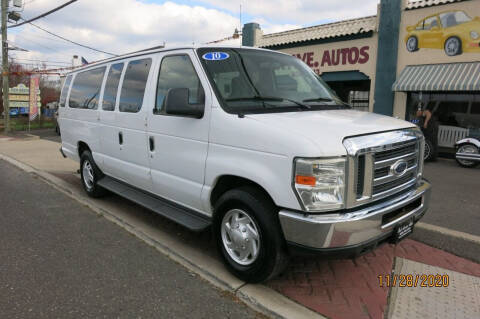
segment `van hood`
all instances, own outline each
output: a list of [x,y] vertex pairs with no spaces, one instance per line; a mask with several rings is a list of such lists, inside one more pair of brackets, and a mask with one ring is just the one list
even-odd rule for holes
[[245,115],[247,118],[261,122],[266,125],[273,126],[291,134],[295,134],[316,144],[319,150],[319,154],[302,154],[302,156],[338,156],[346,154],[346,150],[343,145],[343,140],[347,137],[415,127],[414,124],[388,116],[380,115],[368,112],[364,112],[351,110],[321,110],[317,111],[287,112],[283,113],[253,114]]

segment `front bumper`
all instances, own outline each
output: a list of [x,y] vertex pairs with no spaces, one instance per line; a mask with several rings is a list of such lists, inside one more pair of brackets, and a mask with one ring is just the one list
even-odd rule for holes
[[421,218],[428,208],[431,185],[425,180],[421,180],[413,189],[401,195],[358,209],[345,212],[324,214],[306,214],[302,212],[283,210],[279,212],[280,223],[287,243],[303,250],[321,253],[330,253],[334,254],[342,252],[357,254],[374,247],[392,237],[395,227],[411,218],[416,222]]

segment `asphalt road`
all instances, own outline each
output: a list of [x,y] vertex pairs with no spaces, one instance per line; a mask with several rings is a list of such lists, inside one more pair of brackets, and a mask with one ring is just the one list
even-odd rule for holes
[[148,245],[43,182],[5,162],[0,160],[0,318],[83,318],[87,317],[152,318],[253,318],[259,315],[227,293],[219,291],[180,265],[172,261]]
[[423,222],[479,236],[480,236],[480,166],[473,168],[464,168],[458,165],[455,160],[447,159],[439,159],[435,162],[425,162],[424,175],[432,184],[432,192],[430,206],[422,221]]

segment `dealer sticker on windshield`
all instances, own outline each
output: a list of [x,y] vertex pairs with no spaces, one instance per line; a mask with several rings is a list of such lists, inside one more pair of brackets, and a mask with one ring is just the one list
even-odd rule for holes
[[229,54],[224,52],[207,52],[209,53],[205,53],[202,57],[204,60],[217,61],[224,60],[229,58]]

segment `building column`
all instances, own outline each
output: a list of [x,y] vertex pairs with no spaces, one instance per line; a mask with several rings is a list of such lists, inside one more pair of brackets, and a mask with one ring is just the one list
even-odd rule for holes
[[381,0],[380,3],[378,32],[378,44],[375,88],[373,112],[386,115],[393,116],[394,94],[392,90],[392,86],[396,79],[399,31],[401,20],[402,0]]
[[253,47],[258,46],[258,42],[261,37],[263,32],[262,31],[259,24],[257,23],[248,23],[243,25],[242,32],[242,45],[245,46],[249,46]]

